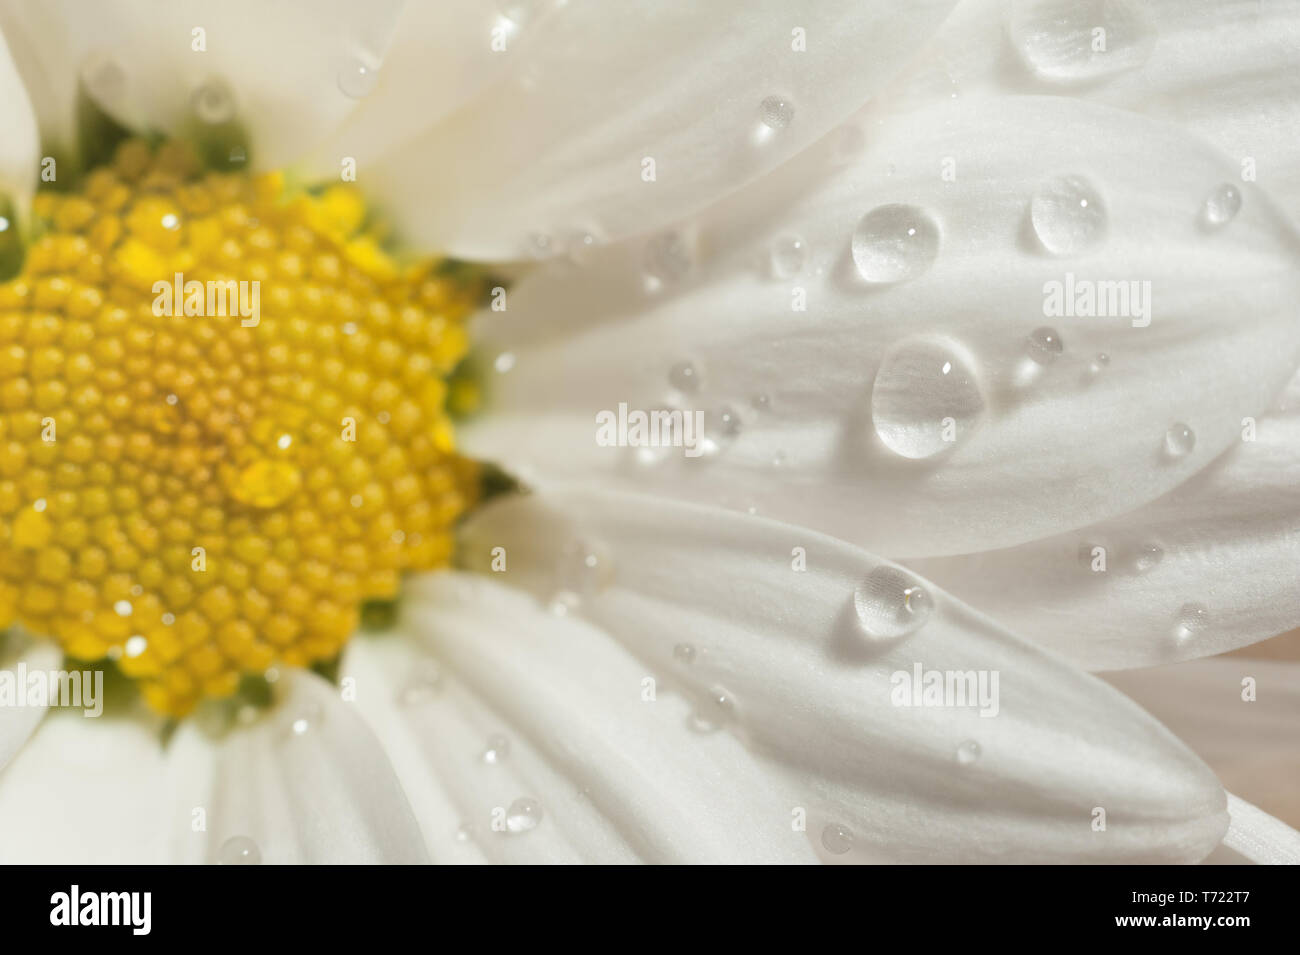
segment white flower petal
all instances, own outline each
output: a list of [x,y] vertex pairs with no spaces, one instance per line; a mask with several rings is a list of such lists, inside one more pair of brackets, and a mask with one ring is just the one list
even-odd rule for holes
[[[181,817],[174,829],[175,850],[183,862],[230,862],[236,854],[234,840],[252,840],[265,864],[321,864],[417,863],[427,860],[418,825],[383,750],[350,705],[340,699],[339,691],[312,673],[287,670],[280,680],[288,681],[287,692],[273,713],[212,743],[192,720],[182,725],[172,743],[171,764]],[[200,807],[206,814],[206,831],[190,832],[190,813]]]
[[[387,749],[419,815],[434,861],[558,862],[785,863],[817,860],[805,835],[791,828],[792,808],[783,791],[737,740],[725,734],[703,737],[691,731],[686,701],[667,693],[649,702],[643,696],[650,671],[617,643],[587,623],[546,613],[528,596],[495,582],[441,573],[414,581],[401,634],[355,641],[341,671],[356,680],[358,703]],[[533,800],[541,815],[536,827],[514,831],[529,819],[520,800]],[[487,757],[501,745],[505,741],[504,756]]]
[[1222,845],[1207,862],[1225,863],[1246,861],[1258,864],[1283,865],[1300,865],[1300,832],[1228,792],[1229,828]]
[[[631,0],[616,5],[582,0],[519,28],[520,49],[508,35],[502,58],[511,58],[512,75],[375,166],[370,183],[386,196],[411,237],[466,258],[501,260],[558,252],[577,234],[613,240],[655,228],[690,214],[791,157],[843,119],[885,84],[952,8],[954,0],[828,0],[793,13],[785,0],[731,0],[703,5],[685,0]],[[773,96],[793,111],[772,110],[775,128],[760,121],[760,104]],[[642,180],[645,158],[655,161],[655,181]],[[794,50],[796,28],[805,33],[807,52]]]
[[1132,513],[1096,525],[1004,550],[910,562],[911,567],[1017,631],[1089,669],[1121,669],[1207,656],[1263,640],[1300,625],[1300,590],[1296,588],[1295,568],[1300,565],[1300,375],[1283,393],[1279,410],[1241,424],[1252,440],[1241,440],[1203,472],[1164,497]]
[[52,713],[0,777],[0,862],[30,864],[159,864],[170,860],[169,845],[172,834],[161,822],[176,816],[175,791],[169,786],[167,768],[156,726],[142,720],[110,717],[87,719],[74,710]]
[[[510,354],[509,371],[493,376],[489,412],[463,435],[471,454],[505,462],[535,484],[594,476],[652,492],[759,512],[826,531],[897,557],[956,553],[1017,543],[1131,510],[1176,486],[1238,439],[1241,417],[1258,413],[1292,374],[1300,337],[1292,306],[1300,292],[1296,236],[1263,193],[1243,184],[1244,204],[1235,219],[1213,234],[1197,225],[1206,194],[1235,175],[1235,167],[1179,130],[1119,111],[1055,98],[1014,97],[900,116],[875,130],[864,157],[837,173],[831,170],[834,138],[724,204],[698,225],[699,268],[657,295],[646,290],[639,248],[611,248],[579,275],[557,269],[511,291],[506,311],[486,313],[479,330],[490,351]],[[720,453],[689,460],[673,448],[658,465],[639,467],[635,450],[597,446],[597,414],[628,408],[736,409],[741,431]],[[908,282],[873,286],[858,277],[849,241],[865,212],[893,203],[910,203],[932,216],[941,234],[934,264]],[[1038,244],[1030,220],[1031,196],[1057,175],[1084,175],[1102,196],[1107,224],[1095,246],[1073,255],[1050,257]],[[1141,317],[1044,317],[1046,283],[1065,283],[1067,272],[1087,281],[1150,282],[1151,325],[1134,327]],[[918,377],[885,414],[873,415],[873,385],[886,350],[915,335],[945,349],[911,369]],[[803,272],[782,282],[763,278],[770,247],[782,236],[800,236],[808,248]],[[934,456],[918,462],[889,451],[876,432],[896,424],[905,446],[918,434],[933,441]],[[1028,337],[1038,326],[1056,327],[1065,352],[1045,366],[1030,359]],[[1194,447],[1182,457],[1165,453],[1168,432],[1182,422],[1194,432]],[[673,369],[691,363],[696,390],[674,388]],[[964,381],[963,361],[980,391],[978,399],[944,375]],[[806,289],[808,311],[792,311],[792,288]],[[954,443],[938,441],[946,417],[954,417]],[[944,157],[955,158],[956,181],[941,179]],[[1110,365],[1089,374],[1099,352]]]
[[[17,683],[19,672],[30,674],[34,671],[49,671],[59,667],[63,655],[58,647],[50,641],[35,641],[28,643],[12,636],[8,642],[0,633],[0,672],[4,672]],[[46,712],[47,706],[0,706],[0,771],[4,768],[37,728]],[[26,668],[20,672],[19,666]]]
[[[1300,140],[1293,133],[1300,124],[1300,70],[1295,69],[1300,43],[1300,3],[1283,0],[962,0],[909,75],[890,92],[900,108],[956,93],[966,100],[1010,93],[1061,92],[1176,123],[1215,145],[1239,165],[1237,178],[1248,171],[1288,211],[1300,204]],[[1106,50],[1093,50],[1100,39]]]
[[[7,0],[0,7],[0,23],[9,42],[26,48],[18,60],[30,87],[37,91],[40,116],[46,136],[66,140],[72,130],[76,79],[108,114],[131,129],[185,133],[203,126],[197,116],[242,121],[252,137],[252,162],[265,169],[296,159],[334,127],[360,102],[357,94],[380,65],[398,17],[401,0],[323,0],[307,10],[297,4],[269,4],[251,0],[228,0],[219,4],[190,0],[151,3],[111,0],[90,4],[69,0],[36,4]],[[202,110],[194,109],[200,90],[220,92]],[[202,30],[203,52],[194,48],[199,42],[196,30]]]
[[[39,151],[37,128],[32,106],[3,35],[0,33],[0,128],[5,132],[0,139],[0,197],[11,199],[16,210],[25,210],[36,185]],[[4,229],[15,227],[19,223],[6,223]]]
[[1143,670],[1108,673],[1105,678],[1165,724],[1213,769],[1226,788],[1271,813],[1287,818],[1300,818],[1300,761],[1296,757],[1297,727],[1300,723],[1300,663],[1279,662],[1232,655]]
[[[744,736],[752,748],[783,765],[813,819],[849,826],[863,858],[908,861],[1201,859],[1217,844],[1226,826],[1222,791],[1207,768],[1155,721],[1102,683],[1032,647],[927,584],[934,611],[918,630],[901,639],[869,639],[855,610],[855,588],[883,562],[861,550],[808,530],[741,515],[647,498],[579,488],[489,505],[467,524],[461,555],[476,566],[488,567],[493,548],[504,547],[509,569],[501,576],[546,600],[562,590],[582,594],[583,615],[621,640],[666,685],[681,686],[707,714]],[[916,664],[928,671],[998,671],[1000,691],[998,715],[984,719],[973,706],[907,707],[893,705],[893,673],[911,674]],[[1106,808],[1110,824],[1104,835],[1090,829],[1094,808]],[[806,571],[797,572],[798,548],[806,555]],[[678,643],[695,649],[687,663]]]

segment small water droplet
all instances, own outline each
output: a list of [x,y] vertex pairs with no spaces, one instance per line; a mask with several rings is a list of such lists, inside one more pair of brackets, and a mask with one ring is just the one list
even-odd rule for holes
[[1063,342],[1059,333],[1051,327],[1039,327],[1028,336],[1026,350],[1031,359],[1038,364],[1046,366],[1052,364],[1063,352]]
[[854,591],[854,604],[861,630],[869,639],[894,639],[914,632],[926,623],[933,610],[933,600],[918,579],[900,569],[882,565],[870,571]]
[[694,363],[684,360],[673,365],[670,369],[668,375],[669,384],[678,391],[688,394],[694,394],[699,389],[699,375]]
[[1096,378],[1110,365],[1110,358],[1108,354],[1104,353],[1097,353],[1088,365],[1087,374],[1089,378]]
[[966,740],[957,747],[956,757],[959,764],[964,765],[970,765],[979,759],[982,751],[980,746],[975,740]]
[[178,396],[174,394],[168,394],[165,399],[166,403],[173,406],[177,404],[179,400]]
[[532,798],[525,797],[514,800],[507,811],[506,820],[506,828],[510,833],[519,834],[533,830],[539,825],[543,817],[543,810],[539,801]]
[[[47,500],[44,498],[37,498],[33,504],[33,509],[38,513],[42,513],[46,511],[47,507]],[[128,608],[128,613],[130,612]]]
[[1195,435],[1191,428],[1184,423],[1179,422],[1174,424],[1166,433],[1164,441],[1164,454],[1169,459],[1174,460],[1183,458],[1194,449],[1196,440]]
[[234,117],[236,109],[233,91],[224,83],[215,79],[211,79],[199,85],[194,91],[191,98],[191,107],[196,117],[203,123],[215,125],[227,122]]
[[292,444],[293,440],[291,435],[287,434],[282,434],[277,439],[277,447],[283,450],[289,448]]
[[312,731],[320,722],[323,718],[324,712],[319,704],[309,701],[299,706],[293,711],[288,720],[288,734],[292,737],[302,737]]
[[482,761],[493,766],[499,764],[507,758],[510,750],[510,741],[505,735],[495,734],[488,739],[486,747],[483,752]]
[[769,249],[769,269],[772,276],[778,279],[787,279],[797,275],[805,268],[809,251],[804,240],[798,236],[789,235],[776,238]]
[[967,438],[983,414],[985,403],[969,361],[958,346],[946,340],[914,336],[896,344],[887,351],[876,374],[871,396],[871,417],[876,433],[887,448],[904,458],[917,459],[929,458],[953,447]]
[[1232,184],[1224,183],[1215,188],[1205,200],[1202,217],[1204,223],[1208,228],[1217,229],[1226,225],[1236,216],[1242,206],[1242,198],[1240,190]]
[[436,696],[442,685],[442,670],[436,661],[427,658],[419,661],[398,695],[398,702],[404,706],[417,706],[428,702]]
[[1033,229],[1044,249],[1055,255],[1066,255],[1080,252],[1095,243],[1105,234],[1107,219],[1104,203],[1098,191],[1083,176],[1067,175],[1053,179],[1039,187],[1032,199],[1030,212]]
[[358,58],[353,57],[341,67],[338,74],[338,87],[343,94],[351,98],[358,99],[368,96],[375,88],[378,78],[378,72],[376,67],[369,65]]
[[253,840],[245,836],[235,836],[226,840],[221,846],[218,853],[218,865],[259,865],[262,861],[261,851]]
[[114,603],[114,612],[120,616],[130,616],[133,612],[133,605],[128,601],[124,600],[120,600]]
[[779,96],[768,96],[761,101],[759,108],[759,118],[764,125],[775,130],[785,129],[792,121],[794,116],[794,106],[786,99]]
[[1158,565],[1163,559],[1164,551],[1158,544],[1147,542],[1136,547],[1129,556],[1129,565],[1132,572],[1138,574],[1146,573]]
[[585,599],[596,595],[608,588],[613,582],[615,569],[613,560],[607,547],[600,541],[589,539],[571,541],[563,550],[557,568],[556,590],[566,593],[571,593],[579,599]]
[[696,650],[692,645],[684,643],[679,643],[674,646],[673,653],[673,657],[680,662],[689,664],[694,662],[696,657]]
[[742,423],[738,414],[727,405],[706,414],[703,432],[706,453],[716,453],[733,442],[741,433]]
[[843,855],[852,849],[854,838],[852,831],[846,826],[836,823],[829,823],[823,827],[821,835],[822,846],[828,852],[834,855]]
[[1204,630],[1208,622],[1208,609],[1202,604],[1194,602],[1188,602],[1181,607],[1176,618],[1174,633],[1179,640],[1185,640]]
[[126,656],[133,659],[142,655],[147,648],[147,640],[141,635],[133,635],[126,640],[124,647],[124,651]]
[[858,272],[865,281],[878,284],[898,282],[913,279],[926,271],[937,257],[940,240],[940,230],[933,218],[921,208],[905,204],[890,204],[873,209],[860,220],[852,236],[851,249]]
[[765,412],[770,410],[771,403],[769,395],[765,393],[757,393],[751,399],[751,405],[756,411]]
[[645,244],[643,252],[643,267],[651,282],[652,287],[679,281],[691,271],[693,264],[693,257],[690,245],[686,238],[678,232],[668,232],[650,238]]
[[513,369],[516,360],[514,354],[510,352],[502,352],[495,357],[494,364],[494,369],[499,373],[503,374],[508,372]]
[[475,828],[471,823],[463,822],[458,826],[455,837],[458,842],[465,843],[472,841],[475,834]]

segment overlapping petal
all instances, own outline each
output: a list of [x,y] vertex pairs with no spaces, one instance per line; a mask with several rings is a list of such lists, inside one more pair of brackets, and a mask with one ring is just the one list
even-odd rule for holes
[[[19,636],[6,637],[0,634],[0,672],[12,682],[12,688],[15,693],[23,692],[23,699],[26,704],[25,687],[20,689],[19,682],[25,680],[26,674],[38,671],[48,672],[58,666],[62,656],[58,648],[49,642],[26,641]],[[12,702],[0,708],[0,771],[4,768],[37,728],[46,712],[47,704],[17,706]]]

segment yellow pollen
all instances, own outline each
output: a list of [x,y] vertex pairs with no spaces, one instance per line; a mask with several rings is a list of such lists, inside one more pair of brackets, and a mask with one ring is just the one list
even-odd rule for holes
[[339,184],[316,195],[288,193],[279,177],[204,173],[187,146],[131,141],[120,147],[111,165],[90,172],[78,193],[38,195],[33,210],[38,226],[20,276],[0,286],[0,628],[15,622],[57,640],[71,657],[90,661],[112,656],[156,711],[183,716],[202,698],[231,695],[244,674],[259,674],[275,663],[300,666],[334,657],[357,625],[362,601],[395,597],[402,570],[443,567],[451,556],[451,525],[472,501],[478,481],[474,464],[456,456],[444,380],[467,350],[464,320],[480,289],[430,264],[399,266],[364,229],[366,210],[356,190]]

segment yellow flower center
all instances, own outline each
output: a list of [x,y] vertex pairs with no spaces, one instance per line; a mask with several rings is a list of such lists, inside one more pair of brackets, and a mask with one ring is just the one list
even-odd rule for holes
[[364,229],[366,208],[352,187],[338,185],[318,195],[288,194],[280,177],[203,173],[187,147],[130,142],[120,147],[112,164],[89,173],[78,193],[41,193],[33,204],[37,230],[19,277],[0,287],[0,627],[16,622],[59,641],[70,656],[88,661],[112,656],[156,711],[181,716],[203,698],[232,695],[243,675],[333,658],[354,629],[362,601],[394,597],[402,570],[442,567],[451,555],[450,525],[470,503],[477,483],[473,464],[455,456],[444,379],[467,349],[463,320],[478,290],[428,264],[399,268]]

